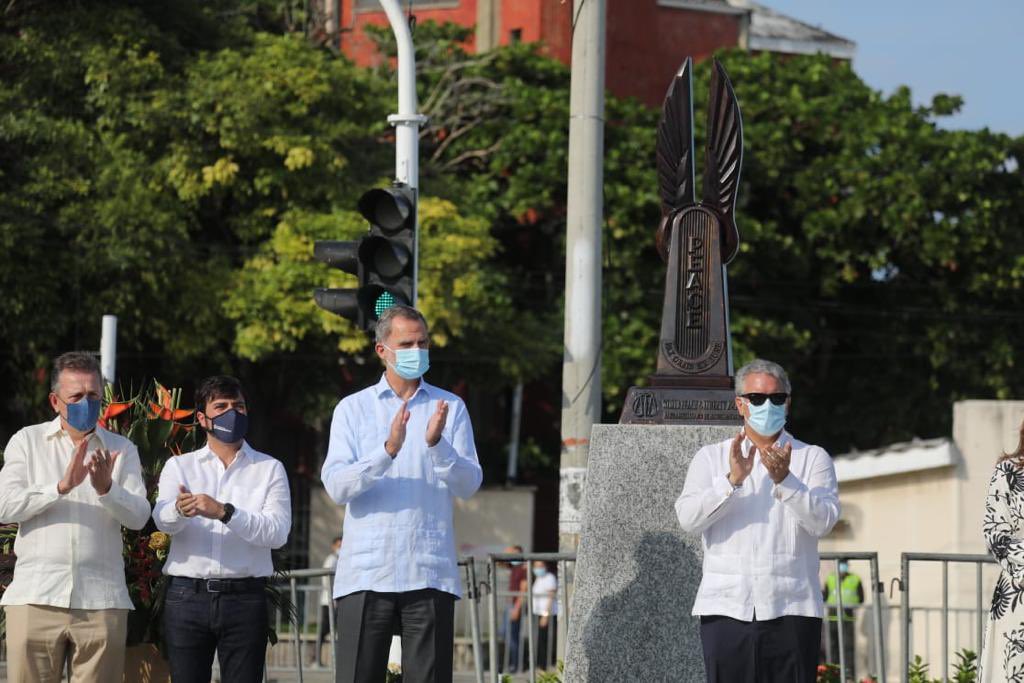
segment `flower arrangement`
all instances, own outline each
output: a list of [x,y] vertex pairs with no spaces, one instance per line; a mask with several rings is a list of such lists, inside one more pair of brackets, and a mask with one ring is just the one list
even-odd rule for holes
[[[152,505],[155,501],[161,471],[167,459],[195,447],[196,435],[193,410],[180,409],[181,389],[168,389],[158,382],[154,381],[127,400],[117,400],[110,385],[106,389],[105,406],[99,421],[101,427],[130,439],[138,448],[147,498]],[[134,609],[129,615],[127,644],[158,643],[160,638],[159,628],[165,583],[162,571],[171,543],[170,536],[156,529],[151,519],[141,531],[122,529],[126,580]]]

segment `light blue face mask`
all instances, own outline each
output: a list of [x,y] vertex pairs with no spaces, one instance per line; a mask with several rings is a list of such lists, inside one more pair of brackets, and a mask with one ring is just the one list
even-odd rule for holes
[[401,349],[395,350],[385,345],[383,347],[394,352],[396,359],[395,363],[388,363],[402,379],[412,380],[420,378],[429,368],[429,354],[428,349],[413,348],[409,349]]
[[763,404],[759,406],[755,405],[748,400],[747,404],[749,412],[747,423],[749,427],[762,436],[773,436],[782,430],[786,421],[786,405],[775,405],[769,400],[765,400]]

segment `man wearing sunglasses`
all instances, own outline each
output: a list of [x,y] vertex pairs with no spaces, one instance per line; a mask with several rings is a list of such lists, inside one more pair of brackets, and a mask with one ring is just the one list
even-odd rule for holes
[[839,515],[837,483],[831,457],[823,448],[798,441],[784,429],[790,403],[790,384],[784,369],[774,362],[757,359],[736,372],[736,406],[745,423],[735,438],[702,447],[692,459],[682,493],[674,506],[683,530],[702,534],[703,574],[692,613],[699,617],[707,681],[735,683],[775,681],[782,683],[811,683],[815,680],[823,613],[822,597],[818,588],[818,538],[830,532]]

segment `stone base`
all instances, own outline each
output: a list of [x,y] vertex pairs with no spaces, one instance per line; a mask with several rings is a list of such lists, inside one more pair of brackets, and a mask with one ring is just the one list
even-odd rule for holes
[[684,535],[675,517],[674,502],[682,490],[689,463],[700,446],[730,438],[738,432],[736,426],[656,426],[595,424],[591,437],[580,545],[578,551],[566,654],[565,682],[574,683],[607,683],[623,681],[650,681],[697,682],[705,680],[698,620],[690,615],[701,574],[702,550],[699,536]]

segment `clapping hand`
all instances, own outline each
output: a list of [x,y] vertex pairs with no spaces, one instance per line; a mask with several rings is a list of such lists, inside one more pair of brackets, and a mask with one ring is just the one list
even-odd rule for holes
[[392,421],[388,438],[385,444],[385,449],[392,458],[395,458],[403,445],[406,435],[406,426],[412,413],[408,410],[408,400],[402,402]]
[[775,484],[779,484],[788,476],[792,450],[792,443],[790,442],[781,448],[774,446],[759,451],[762,464],[767,470],[771,479]]
[[446,401],[438,401],[437,408],[435,412],[429,420],[426,432],[426,442],[429,447],[435,446],[441,438],[446,422],[448,410],[448,405]]
[[65,495],[82,483],[90,472],[84,462],[89,440],[87,436],[76,446],[62,478],[58,483],[57,489],[59,494]]
[[743,482],[750,474],[753,468],[755,447],[753,444],[745,457],[742,451],[742,446],[744,438],[744,432],[741,430],[734,439],[731,445],[729,463],[730,461],[730,472],[728,476],[729,482],[736,487],[740,486]]
[[117,460],[120,455],[120,451],[111,452],[105,449],[98,449],[93,452],[91,460],[86,466],[92,486],[96,490],[99,495],[104,495],[109,492],[112,485],[112,475],[114,466]]

